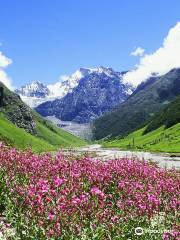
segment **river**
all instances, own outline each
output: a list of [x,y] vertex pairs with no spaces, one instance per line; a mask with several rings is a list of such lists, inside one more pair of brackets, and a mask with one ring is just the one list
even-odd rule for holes
[[103,160],[120,158],[125,157],[136,157],[141,160],[144,160],[156,162],[160,167],[171,169],[169,168],[175,168],[178,170],[180,170],[180,156],[172,156],[171,154],[165,153],[155,153],[147,152],[125,151],[113,148],[104,148],[100,145],[98,144],[94,144],[96,145],[92,145],[84,147],[79,148],[76,150],[80,153],[84,153],[85,152],[90,154],[91,155]]

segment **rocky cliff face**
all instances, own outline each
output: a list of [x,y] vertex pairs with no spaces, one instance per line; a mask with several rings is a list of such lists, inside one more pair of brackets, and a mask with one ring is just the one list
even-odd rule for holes
[[104,68],[102,67],[95,70],[88,70],[84,76],[79,81],[78,85],[69,93],[64,97],[62,99],[58,99],[54,101],[44,103],[38,106],[36,109],[41,115],[46,116],[51,116],[53,115],[60,119],[64,121],[72,121],[80,123],[85,123],[90,122],[94,119],[102,115],[104,112],[109,111],[122,102],[132,93],[133,88],[129,85],[122,82],[122,73],[116,72],[110,68]]
[[27,106],[20,104],[21,105],[17,105],[16,107],[11,109],[7,114],[9,120],[17,126],[21,128],[25,129],[25,131],[34,135],[35,133],[36,135],[36,125],[30,110]]
[[0,82],[0,112],[1,112],[6,115],[7,118],[18,127],[23,128],[29,133],[34,134],[36,133],[36,125],[30,108],[24,104],[18,95],[14,93],[9,90]]

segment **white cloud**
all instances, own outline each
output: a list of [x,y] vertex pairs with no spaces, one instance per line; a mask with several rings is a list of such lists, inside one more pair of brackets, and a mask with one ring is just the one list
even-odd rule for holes
[[12,63],[12,60],[8,58],[4,55],[3,56],[2,52],[0,52],[0,68],[5,68],[10,64]]
[[5,68],[10,64],[12,63],[12,60],[8,58],[0,52],[0,81],[5,84],[8,88],[13,89],[12,83],[10,78],[9,78],[4,70],[4,68]]
[[124,76],[124,80],[125,82],[129,82],[136,86],[140,83],[145,80],[149,77],[154,73],[161,75],[166,73],[172,69],[175,68],[180,68],[180,22],[178,22],[175,26],[170,29],[167,36],[163,41],[163,42],[162,46],[153,53],[151,54],[147,54],[141,57],[140,60],[139,64],[135,66],[136,68],[125,75]]
[[12,82],[10,78],[9,78],[4,70],[0,69],[0,82],[4,83],[6,87],[7,87],[12,90],[13,90]]
[[140,56],[140,57],[144,55],[145,49],[141,48],[142,47],[137,47],[134,51],[130,53],[130,55],[135,56]]

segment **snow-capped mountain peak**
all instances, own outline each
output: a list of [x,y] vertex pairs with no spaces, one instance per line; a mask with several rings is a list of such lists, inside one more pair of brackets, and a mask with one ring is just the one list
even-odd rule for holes
[[43,98],[49,95],[50,93],[49,89],[44,84],[39,81],[33,81],[33,82],[24,86],[23,86],[19,89],[15,91],[17,93],[22,96],[30,97],[34,97]]
[[17,92],[25,102],[32,107],[34,107],[41,103],[46,101],[50,101],[56,99],[60,99],[67,95],[67,94],[72,92],[74,88],[76,88],[79,84],[80,80],[84,78],[85,80],[88,79],[89,75],[93,74],[93,77],[97,78],[101,77],[105,77],[110,80],[115,78],[122,82],[122,79],[123,73],[117,72],[112,69],[112,68],[100,66],[101,67],[92,68],[88,68],[84,67],[79,69],[69,76],[64,76],[57,82],[55,84],[45,85],[39,81],[33,81],[33,82],[22,87],[18,90],[16,90],[16,94]]
[[44,102],[44,100],[48,98],[50,95],[50,91],[47,86],[46,86],[42,83],[41,82],[36,80],[31,83],[21,87],[21,88],[14,91],[18,94],[19,94],[23,101],[31,107],[34,107]]
[[80,68],[78,71],[84,76],[88,75],[89,74],[104,74],[109,77],[112,78],[110,77],[115,77],[115,76],[120,78],[121,81],[122,74],[119,72],[114,71],[112,68],[108,67],[99,66],[101,67],[91,68]]
[[105,112],[110,110],[122,102],[126,100],[129,95],[133,90],[130,85],[122,83],[122,79],[123,73],[117,72],[110,68],[99,67],[97,68],[81,68],[62,82],[59,83],[59,91],[58,89],[58,85],[54,88],[58,94],[61,92],[64,98],[59,99],[39,105],[36,109],[39,113],[45,116],[53,115],[60,119],[64,121],[72,121],[80,123],[87,123],[100,116]]
[[66,77],[66,79],[62,81],[61,78],[57,83],[53,84],[47,86],[50,91],[52,96],[56,96],[57,98],[61,98],[65,96],[68,93],[72,91],[72,89],[73,89],[78,86],[80,80],[91,72],[90,69],[86,68],[80,68],[80,69],[76,71],[71,75]]

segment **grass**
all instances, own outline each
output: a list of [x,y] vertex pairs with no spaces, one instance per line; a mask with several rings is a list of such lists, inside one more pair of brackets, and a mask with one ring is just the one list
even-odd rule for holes
[[176,153],[180,152],[180,123],[166,129],[163,126],[155,130],[144,135],[143,134],[145,128],[136,131],[121,139],[117,139],[112,141],[108,141],[103,143],[104,147],[117,147],[122,149],[131,150],[136,150],[164,152]]
[[38,136],[46,141],[51,144],[58,147],[61,146],[65,147],[76,146],[80,146],[85,145],[85,141],[61,129],[55,128],[53,125],[52,130],[47,127],[40,122],[37,122],[37,126]]
[[[58,148],[66,147],[70,148],[84,145],[88,145],[85,141],[59,128],[51,122],[44,119],[37,113],[31,109],[24,103],[22,101],[18,95],[12,92],[7,88],[0,82],[0,87],[3,88],[4,93],[3,94],[3,104],[0,108],[0,141],[7,142],[5,143],[18,148],[23,149],[31,147],[33,151],[37,152],[54,151],[60,149]],[[28,133],[22,128],[20,128],[13,124],[13,120],[20,125],[17,126],[24,127],[27,123],[35,122],[36,128],[32,135]],[[10,119],[10,117],[14,118],[14,114],[16,119]]]
[[42,139],[40,139],[28,133],[23,129],[17,127],[9,121],[1,116],[0,114],[0,140],[2,140],[8,143],[13,146],[24,149],[30,147],[32,147],[32,150],[36,152],[46,151],[51,151],[55,150],[55,147],[50,144]]
[[43,121],[37,121],[37,119],[36,118],[37,130],[37,136],[34,136],[28,133],[23,129],[17,127],[8,120],[7,120],[5,116],[1,113],[0,116],[0,141],[3,141],[11,145],[21,149],[30,148],[35,152],[40,152],[53,151],[57,150],[61,147],[74,147],[83,145],[87,144],[87,143],[79,138],[72,135],[62,130],[57,128],[57,127],[50,123],[45,121],[45,124],[43,124]]

